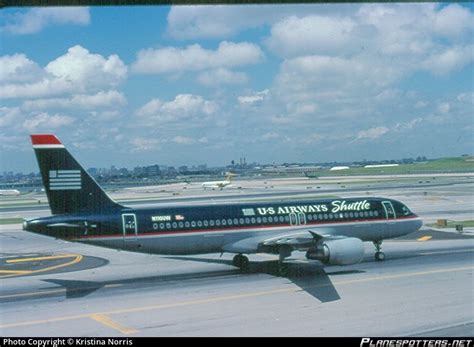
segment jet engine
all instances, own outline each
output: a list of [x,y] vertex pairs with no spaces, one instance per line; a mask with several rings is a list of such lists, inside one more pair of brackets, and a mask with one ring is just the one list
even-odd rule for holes
[[336,239],[322,239],[315,247],[308,250],[306,254],[306,259],[318,260],[325,264],[332,265],[348,265],[357,263],[361,261],[364,255],[364,246],[362,241],[357,238],[340,238]]

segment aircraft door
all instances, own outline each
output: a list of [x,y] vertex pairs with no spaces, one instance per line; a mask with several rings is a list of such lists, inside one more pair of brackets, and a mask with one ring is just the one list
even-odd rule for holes
[[387,237],[391,237],[397,233],[396,227],[397,229],[396,220],[395,222],[396,216],[395,211],[391,202],[389,201],[382,201],[382,205],[384,209],[386,220],[387,218],[387,223],[385,224],[385,228],[387,235]]
[[293,212],[289,214],[290,225],[294,226],[295,225],[305,225],[306,223],[306,217],[304,213],[300,212],[296,213]]
[[389,201],[383,201],[382,204],[384,208],[385,212],[386,219],[395,219],[396,217],[395,211],[391,202]]
[[135,241],[137,237],[137,228],[136,215],[131,213],[129,214],[122,214],[123,234],[124,240],[127,241]]
[[290,225],[297,225],[298,223],[298,219],[296,213],[290,213],[289,215]]
[[300,212],[299,212],[297,216],[298,216],[298,224],[302,225],[306,225],[306,217],[304,213]]

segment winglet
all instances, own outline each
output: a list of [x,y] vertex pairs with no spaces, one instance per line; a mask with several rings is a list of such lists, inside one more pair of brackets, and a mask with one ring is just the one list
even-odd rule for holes
[[32,134],[31,137],[32,144],[34,148],[64,148],[64,146],[58,138],[53,134]]

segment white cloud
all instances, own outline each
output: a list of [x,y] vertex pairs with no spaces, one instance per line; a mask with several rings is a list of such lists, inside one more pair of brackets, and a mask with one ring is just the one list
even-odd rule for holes
[[227,38],[235,35],[240,32],[269,25],[285,18],[290,14],[302,16],[312,13],[320,15],[337,13],[339,15],[353,12],[357,7],[351,4],[345,4],[345,6],[339,6],[320,4],[299,4],[297,5],[233,5],[201,6],[173,6],[170,10],[167,19],[168,24],[167,33],[171,37],[179,39],[218,38]]
[[434,29],[436,33],[442,36],[446,36],[452,38],[457,38],[462,37],[465,35],[470,35],[474,29],[474,15],[468,9],[456,4],[450,4],[436,13],[434,24]]
[[90,22],[89,8],[85,7],[65,7],[61,8],[34,8],[24,12],[19,12],[10,16],[5,18],[7,23],[1,27],[1,31],[5,31],[14,34],[31,34],[36,33],[49,26],[70,24],[79,25],[88,25]]
[[139,152],[159,149],[160,140],[151,138],[137,137],[130,140],[130,144],[132,145],[132,152]]
[[98,86],[116,86],[126,78],[127,74],[127,68],[117,55],[110,55],[107,59],[100,55],[91,53],[80,45],[76,45],[68,49],[68,52],[64,55],[51,62],[46,66],[45,70],[58,79],[64,79],[80,86],[85,86],[89,85]]
[[327,17],[313,15],[300,18],[292,16],[277,23],[271,28],[271,36],[267,41],[268,47],[286,57],[317,53],[321,55],[333,53],[347,52],[349,46],[352,46],[352,42],[354,34],[352,32],[356,24],[351,18]]
[[445,49],[441,52],[436,52],[430,55],[423,63],[423,67],[431,72],[436,75],[444,75],[449,73],[453,71],[459,70],[463,68],[474,61],[474,45],[471,45],[463,47],[459,46],[450,47]]
[[273,132],[267,132],[265,133],[260,137],[264,140],[274,140],[279,138],[281,136],[277,133],[272,131]]
[[437,110],[441,113],[445,114],[449,113],[449,112],[451,108],[450,104],[446,102],[442,102],[444,103],[439,104],[437,108]]
[[263,25],[268,18],[275,15],[277,11],[270,11],[270,6],[243,6],[220,5],[216,6],[174,6],[171,8],[167,18],[168,25],[167,32],[172,37],[180,39],[217,38],[230,37],[242,30]]
[[467,93],[462,93],[458,95],[456,99],[461,102],[470,104],[474,104],[474,92],[465,92]]
[[243,84],[248,82],[248,76],[244,73],[238,72],[234,72],[230,70],[223,68],[216,69],[205,71],[199,74],[197,78],[198,82],[206,86],[217,86],[227,84]]
[[258,92],[255,93],[251,95],[241,96],[238,97],[238,100],[241,105],[250,105],[263,101],[268,94],[269,94],[269,90],[265,88],[265,90]]
[[[155,124],[172,123],[176,122],[193,121],[199,122],[215,115],[218,109],[218,105],[212,101],[206,100],[201,96],[189,94],[178,94],[173,101],[164,102],[158,99],[153,99],[136,111],[136,115],[139,117]],[[187,124],[182,124],[183,128]]]
[[108,91],[101,91],[93,95],[87,95],[81,94],[72,96],[71,98],[56,98],[44,99],[28,100],[23,103],[22,109],[30,111],[53,109],[86,109],[109,108],[115,108],[120,107],[126,104],[126,99],[123,93],[113,90]]
[[196,141],[192,138],[184,136],[175,136],[172,141],[178,144],[189,145],[196,143],[194,142]]
[[380,127],[374,127],[366,130],[360,131],[358,132],[357,136],[357,140],[362,139],[369,139],[371,140],[376,139],[382,136],[388,132],[390,130],[386,127],[382,126]]
[[197,44],[191,45],[185,48],[181,48],[169,47],[157,49],[147,49],[139,51],[137,55],[137,59],[132,66],[132,70],[138,73],[149,74],[172,73],[188,71],[199,71],[220,68],[227,68],[258,63],[263,57],[263,53],[257,45],[246,42],[237,43],[222,41],[216,51],[205,49]]
[[26,82],[37,79],[40,77],[43,72],[37,63],[29,59],[23,54],[15,54],[13,55],[8,55],[0,57],[0,82]]
[[412,130],[415,126],[423,121],[423,118],[419,117],[406,122],[401,122],[396,124],[393,128],[394,131],[401,131]]
[[[93,54],[83,47],[78,45],[69,48],[67,53],[50,62],[38,76],[35,80],[28,81],[24,83],[11,83],[13,82],[26,81],[28,76],[31,69],[35,69],[36,65],[24,56],[20,55],[13,59],[10,57],[4,59],[4,62],[9,62],[9,69],[6,75],[7,81],[0,86],[0,98],[34,98],[65,94],[92,92],[105,88],[116,86],[126,78],[127,74],[127,68],[117,55],[112,55],[106,58],[98,54]],[[11,77],[12,71],[18,72],[17,81],[11,81]],[[24,69],[20,68],[20,70],[14,66],[27,67]]]
[[50,115],[47,113],[41,113],[36,115],[32,116],[24,121],[22,125],[24,129],[30,132],[36,131],[44,129],[46,130],[55,129],[70,125],[75,121],[74,118],[68,116],[56,114]]
[[22,115],[21,112],[20,108],[16,107],[0,107],[0,128],[3,127],[7,127],[12,125],[20,120]]

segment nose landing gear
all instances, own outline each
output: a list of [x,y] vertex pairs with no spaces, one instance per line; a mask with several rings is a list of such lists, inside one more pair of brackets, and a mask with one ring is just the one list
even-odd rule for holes
[[373,243],[376,249],[375,256],[375,260],[378,261],[383,261],[385,258],[385,253],[381,251],[382,241],[380,240],[378,241],[373,241]]

